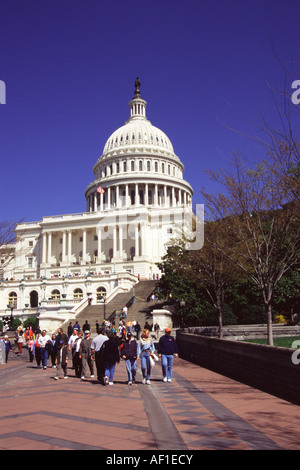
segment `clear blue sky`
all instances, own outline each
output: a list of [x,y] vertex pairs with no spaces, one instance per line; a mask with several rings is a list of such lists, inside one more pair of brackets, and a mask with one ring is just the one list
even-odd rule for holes
[[190,0],[50,0],[0,0],[0,79],[6,83],[6,105],[0,105],[0,136],[1,182],[0,219],[16,221],[23,218],[27,221],[41,220],[43,216],[85,211],[84,191],[93,178],[92,168],[99,157],[110,134],[125,123],[129,116],[128,102],[133,97],[135,76],[140,76],[142,97],[148,102],[147,115],[152,124],[162,129],[172,141],[176,153],[185,165],[185,178],[194,188],[194,202],[201,203],[200,191],[203,186],[209,190],[210,183],[204,171],[208,168],[216,169],[227,166],[231,151],[238,148],[247,154],[261,150],[248,140],[229,130],[221,121],[232,127],[248,131],[248,123],[238,115],[244,115],[258,122],[263,113],[271,123],[275,118],[269,84],[280,90],[284,84],[283,70],[274,53],[286,64],[299,62],[299,25],[300,3],[295,0],[218,0],[214,1]]

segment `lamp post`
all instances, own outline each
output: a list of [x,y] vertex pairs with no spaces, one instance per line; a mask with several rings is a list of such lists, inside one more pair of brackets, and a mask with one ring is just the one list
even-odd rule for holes
[[13,302],[10,302],[8,306],[9,309],[10,307],[10,313],[11,311],[10,318],[10,328],[13,329],[13,314],[14,306]]
[[104,309],[104,322],[106,319],[106,294],[103,295]]
[[186,304],[184,300],[182,298],[180,301],[181,312],[180,325],[182,327],[184,326],[184,322],[183,322],[185,314],[185,306]]

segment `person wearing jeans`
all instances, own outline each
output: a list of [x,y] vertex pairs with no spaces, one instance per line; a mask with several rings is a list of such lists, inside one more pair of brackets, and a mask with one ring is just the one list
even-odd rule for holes
[[124,344],[121,351],[122,358],[125,360],[127,373],[128,375],[128,385],[132,385],[133,382],[135,382],[137,361],[137,342],[132,336],[131,332],[127,332],[127,339]]
[[173,361],[174,357],[178,357],[178,351],[177,344],[175,338],[171,334],[171,329],[166,327],[165,331],[165,335],[160,338],[158,346],[158,354],[161,359],[163,379],[164,382],[171,382],[172,380]]
[[48,342],[51,343],[51,339],[49,335],[48,336],[46,330],[43,330],[42,333],[43,334],[39,337],[38,342],[40,349],[42,364],[43,369],[47,369],[48,353]]
[[141,360],[141,367],[143,378],[141,383],[149,385],[151,384],[150,380],[151,370],[150,357],[153,356],[155,349],[154,345],[150,337],[150,333],[148,329],[144,329],[142,333],[141,338],[138,343],[137,354],[137,360]]

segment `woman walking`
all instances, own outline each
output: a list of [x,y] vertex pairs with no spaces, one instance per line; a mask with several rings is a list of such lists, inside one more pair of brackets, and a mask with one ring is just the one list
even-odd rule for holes
[[128,376],[128,385],[133,385],[131,384],[135,382],[136,372],[137,349],[137,342],[132,336],[131,332],[127,332],[127,341],[125,341],[121,350],[121,354],[126,363],[126,368]]
[[155,348],[153,342],[150,337],[150,333],[148,329],[144,329],[141,336],[140,340],[138,341],[137,356],[137,360],[141,360],[141,368],[143,377],[142,382],[144,384],[150,385],[151,368],[150,357],[152,357],[154,352],[155,352]]
[[41,349],[39,343],[40,333],[37,333],[36,338],[33,343],[31,349],[32,349],[32,353],[35,357],[38,370],[39,368],[40,370],[41,356]]
[[22,349],[24,341],[24,339],[23,330],[19,330],[17,339],[18,349],[18,356],[22,355]]

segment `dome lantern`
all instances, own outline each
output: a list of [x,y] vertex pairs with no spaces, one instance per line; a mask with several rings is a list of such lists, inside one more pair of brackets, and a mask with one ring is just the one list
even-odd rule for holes
[[147,104],[145,100],[143,100],[140,94],[140,88],[141,84],[139,78],[137,77],[135,81],[135,91],[133,99],[129,102],[130,110],[130,120],[133,119],[146,119],[146,106]]

